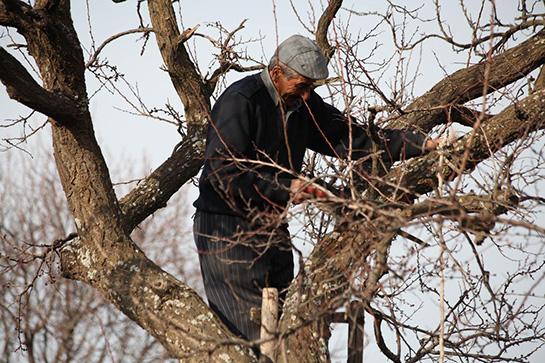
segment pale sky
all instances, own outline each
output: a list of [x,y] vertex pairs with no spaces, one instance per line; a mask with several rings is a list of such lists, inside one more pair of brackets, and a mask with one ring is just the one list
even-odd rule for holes
[[[296,18],[288,0],[265,1],[236,0],[232,1],[180,1],[183,13],[183,24],[186,29],[200,24],[199,32],[213,37],[218,33],[209,25],[219,21],[228,30],[234,29],[246,18],[245,29],[237,33],[244,39],[263,37],[262,48],[260,43],[249,44],[248,49],[254,58],[267,62],[277,43],[292,34],[310,35]],[[93,95],[90,108],[93,116],[97,138],[106,152],[137,154],[146,154],[154,166],[164,161],[179,140],[174,126],[126,113],[135,111],[118,95],[104,90],[93,96],[99,86],[93,76],[88,74],[88,95]],[[141,34],[133,34],[112,42],[102,51],[101,56],[117,67],[131,85],[137,89],[148,108],[163,108],[167,101],[183,114],[183,109],[166,73],[160,69],[162,62],[153,36],[146,46],[144,56],[140,56],[142,41],[137,42]],[[92,31],[96,47],[113,34],[139,26],[134,3],[130,1],[118,4],[108,1],[101,1],[99,6],[97,2],[90,2]],[[420,69],[424,75],[419,77],[415,89],[417,94],[421,94],[443,77],[443,71],[438,62],[448,73],[461,68],[468,58],[464,56],[457,56],[439,41],[431,40],[425,44]],[[74,1],[73,6],[74,21],[84,48],[90,50],[88,18],[84,1]],[[26,114],[26,109],[8,98],[4,87],[0,87],[1,122]],[[382,61],[391,54],[391,35],[385,30],[379,39],[374,39],[366,43],[371,49],[376,41],[384,44],[372,61]],[[213,50],[203,38],[194,37],[201,68],[205,73]],[[363,33],[376,23],[376,16],[369,22],[366,17],[351,16],[350,23],[352,31]],[[373,4],[360,5],[355,1],[345,2],[344,7],[359,12],[376,10],[384,6]],[[444,18],[450,19],[461,14],[457,2],[447,1],[443,7]],[[311,13],[307,2],[297,1],[297,7],[301,19],[307,23]],[[460,37],[468,32],[461,19],[450,23],[457,25],[455,34]],[[434,7],[428,4],[418,12],[423,17],[430,18],[434,16]],[[434,23],[419,24],[418,32],[438,30]],[[20,128],[0,129],[0,136],[20,134]],[[4,46],[10,42],[4,30],[0,30],[0,45]],[[514,0],[498,0],[498,8],[513,11],[513,6],[499,7],[503,3],[512,3]],[[316,20],[321,13],[320,1],[313,1]],[[228,82],[244,76],[233,72],[228,76]],[[349,13],[340,11],[340,19],[346,23]],[[46,119],[41,115],[36,115],[34,125]],[[141,9],[145,19],[147,10],[144,4]],[[126,90],[122,83],[118,82],[117,86]],[[16,38],[16,32],[12,30],[10,34]],[[384,77],[383,83],[388,82],[388,77]],[[413,5],[414,1],[403,1]],[[89,55],[85,52],[85,58],[89,60]],[[134,97],[128,97],[134,102]]]

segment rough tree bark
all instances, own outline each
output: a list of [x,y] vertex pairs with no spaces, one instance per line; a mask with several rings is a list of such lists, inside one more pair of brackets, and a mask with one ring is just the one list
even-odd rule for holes
[[[484,94],[498,90],[525,76],[545,63],[545,55],[542,50],[545,39],[545,31],[541,30],[525,42],[494,57],[490,62],[491,68],[487,71],[487,62],[482,62],[468,68],[462,69],[448,76],[419,98],[404,110],[404,114],[390,124],[391,128],[405,128],[409,127],[428,132],[435,126],[451,121],[455,118],[459,118],[463,104]],[[485,81],[485,72],[488,72],[486,83]]]

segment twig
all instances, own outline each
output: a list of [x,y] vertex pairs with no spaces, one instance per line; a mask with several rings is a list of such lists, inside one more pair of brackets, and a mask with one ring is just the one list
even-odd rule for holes
[[108,38],[100,45],[92,56],[89,60],[85,65],[85,68],[88,68],[93,65],[96,61],[100,52],[104,49],[106,45],[115,40],[121,37],[129,34],[140,33],[146,33],[155,32],[154,28],[138,28],[124,31],[114,35]]

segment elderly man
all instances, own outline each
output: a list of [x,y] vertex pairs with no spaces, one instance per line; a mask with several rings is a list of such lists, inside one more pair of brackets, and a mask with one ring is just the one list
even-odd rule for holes
[[[327,63],[318,46],[306,37],[295,34],[280,44],[266,70],[238,81],[228,87],[214,105],[207,133],[204,169],[199,181],[200,194],[194,205],[197,209],[194,224],[194,231],[206,293],[211,307],[235,334],[249,340],[259,339],[260,326],[250,320],[249,308],[260,305],[262,287],[275,287],[284,292],[293,278],[293,259],[287,225],[282,217],[290,201],[297,203],[310,196],[305,184],[296,176],[301,170],[306,148],[329,156],[347,158],[349,151],[353,160],[366,156],[372,148],[372,142],[361,125],[353,124],[338,110],[325,102],[312,88],[313,83],[328,76]],[[424,136],[401,131],[383,129],[378,132],[385,139],[383,157],[388,162],[420,155],[427,149],[434,148],[438,140],[426,140]]]

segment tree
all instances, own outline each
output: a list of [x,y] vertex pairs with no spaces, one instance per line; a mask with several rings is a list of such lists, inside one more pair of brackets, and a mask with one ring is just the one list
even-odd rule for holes
[[[378,349],[392,361],[418,361],[439,356],[440,360],[524,361],[543,345],[542,307],[532,296],[542,283],[542,240],[544,230],[532,216],[540,211],[543,199],[531,192],[542,181],[541,150],[531,147],[540,141],[545,118],[543,72],[536,73],[545,61],[542,2],[520,1],[517,16],[506,22],[493,0],[473,8],[461,1],[459,6],[469,29],[468,41],[461,41],[445,19],[438,0],[415,8],[390,2],[384,11],[363,13],[342,8],[342,0],[331,0],[318,18],[311,12],[309,22],[300,21],[314,36],[339,76],[326,83],[333,101],[371,126],[377,124],[441,135],[452,124],[464,125],[466,131],[450,144],[428,155],[392,166],[383,164],[375,153],[368,160],[341,162],[310,156],[304,176],[309,182],[319,175],[343,193],[294,211],[292,218],[300,218],[314,247],[291,286],[277,331],[279,359],[301,362],[328,360],[327,342],[332,313],[354,301],[372,318]],[[161,207],[198,172],[202,161],[203,135],[214,90],[228,70],[245,71],[263,67],[235,50],[242,44],[237,35],[243,25],[230,32],[220,27],[220,40],[198,33],[195,27],[180,33],[171,1],[149,0],[147,6],[152,27],[143,26],[134,31],[154,36],[173,85],[184,106],[183,138],[171,157],[120,200],[115,195],[107,167],[94,134],[84,74],[88,70],[103,70],[114,66],[100,62],[100,46],[89,61],[85,62],[67,1],[37,1],[32,5],[16,0],[4,0],[0,2],[0,24],[17,30],[27,42],[23,46],[37,65],[41,85],[5,48],[0,49],[0,77],[11,98],[48,117],[58,173],[78,232],[49,248],[58,253],[63,277],[86,282],[157,339],[172,356],[196,360],[219,359],[241,361],[253,359],[248,343],[235,339],[192,289],[154,264],[131,239],[132,230]],[[464,52],[467,62],[417,98],[411,92],[419,75],[416,49],[436,40],[448,43],[454,52]],[[188,41],[202,35],[218,48],[216,67],[204,76],[194,59]],[[396,51],[377,63],[374,54],[382,51],[379,42],[363,57],[361,43],[369,44],[385,29],[391,32]],[[501,282],[484,263],[484,255],[496,252],[518,268]],[[429,307],[415,307],[412,295],[434,296],[437,307],[436,321],[421,327],[415,318]],[[375,21],[366,34],[351,30],[351,19],[361,16]],[[427,23],[426,17],[434,19],[439,31],[422,35],[413,26]],[[452,280],[459,281],[453,292],[444,287]],[[396,69],[391,80],[382,79],[388,69]],[[530,347],[519,353],[511,350],[522,343]],[[431,4],[435,16],[424,14]],[[137,4],[138,15],[142,16],[142,1]],[[520,295],[511,290],[525,285]],[[170,107],[166,113],[180,120]],[[385,325],[393,332],[390,336],[385,333]],[[399,236],[411,242],[395,240]]]

